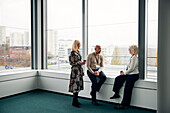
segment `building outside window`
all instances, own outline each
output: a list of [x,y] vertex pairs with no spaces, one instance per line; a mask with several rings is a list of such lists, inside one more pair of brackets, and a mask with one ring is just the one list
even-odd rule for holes
[[[48,44],[47,42],[48,52],[48,69],[51,70],[55,70],[60,71],[69,72],[71,66],[69,64],[69,55],[71,51],[72,45],[74,40],[79,40],[82,44],[82,1],[80,0],[47,0],[47,36]],[[80,51],[82,55],[82,48],[80,48]]]
[[120,70],[125,70],[126,68],[127,63],[130,57],[130,55],[128,49],[130,45],[138,45],[138,0],[89,0],[88,3],[88,20],[89,24],[88,28],[89,32],[88,41],[88,53],[94,52],[94,48],[96,44],[101,45],[102,49],[101,53],[104,57],[104,71],[107,75],[108,76],[115,76],[119,75]]
[[31,64],[31,34],[30,30],[31,26],[31,12],[30,8],[31,8],[30,4],[30,0],[1,0],[0,7],[0,71],[15,69],[22,69],[29,68],[30,70]]
[[[109,76],[118,75],[120,70],[125,70],[128,61],[131,55],[127,52],[130,45],[134,44],[138,45],[138,13],[139,5],[137,0],[89,0],[88,3],[88,54],[95,51],[94,50],[95,45],[101,45],[102,49],[102,53],[101,53],[104,57],[104,66],[105,64],[104,72]],[[1,0],[0,9],[0,71],[12,70],[17,69],[23,69],[27,68],[30,69],[31,65],[31,9],[30,0]],[[78,39],[82,43],[82,0],[47,0],[47,37],[48,41],[47,45],[48,49],[48,70],[66,71],[70,70],[69,60],[68,57],[71,51],[73,41]],[[157,80],[157,67],[158,25],[158,0],[146,0],[146,67],[146,73],[145,78],[148,79]],[[82,54],[82,45],[79,52]]]
[[[138,45],[138,15],[139,5],[138,0],[89,0],[88,3],[88,54],[95,51],[94,50],[95,45],[101,45],[102,49],[102,53],[101,53],[104,57],[104,66],[105,64],[104,72],[109,76],[115,76],[119,74],[120,70],[125,70],[130,56],[128,49],[130,45]],[[47,12],[48,28],[47,32],[48,46],[48,70],[67,71],[70,67],[68,57],[70,53],[72,44],[75,39],[82,41],[82,0],[47,0]],[[146,46],[146,78],[157,80],[157,48],[158,10],[158,0],[146,0]],[[79,49],[82,55],[82,48]]]

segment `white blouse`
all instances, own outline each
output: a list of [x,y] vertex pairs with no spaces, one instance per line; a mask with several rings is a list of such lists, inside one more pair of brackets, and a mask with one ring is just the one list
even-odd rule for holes
[[139,74],[138,65],[138,57],[135,55],[133,55],[130,59],[126,69],[125,74],[125,75],[129,74],[127,75],[138,74]]

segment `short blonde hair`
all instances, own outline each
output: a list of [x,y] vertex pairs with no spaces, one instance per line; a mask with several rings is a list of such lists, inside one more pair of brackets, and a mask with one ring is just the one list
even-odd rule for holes
[[80,44],[80,41],[79,40],[75,40],[73,43],[72,48],[73,51],[77,51],[78,49],[78,44]]
[[129,46],[129,48],[134,55],[137,55],[138,53],[138,49],[137,45],[133,45]]

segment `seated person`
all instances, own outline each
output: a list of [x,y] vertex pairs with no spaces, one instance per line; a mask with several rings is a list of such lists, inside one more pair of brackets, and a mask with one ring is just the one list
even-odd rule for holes
[[[90,79],[92,83],[92,90],[90,94],[92,97],[92,104],[96,105],[100,105],[96,102],[96,91],[99,91],[103,83],[105,82],[106,78],[105,74],[102,72],[103,66],[103,57],[104,56],[100,55],[101,49],[100,45],[96,45],[95,50],[96,51],[88,55],[87,60],[87,68],[88,68],[87,72],[88,76]],[[99,78],[100,79],[98,82],[96,78]]]
[[122,100],[121,104],[114,108],[117,109],[124,109],[124,106],[129,106],[130,104],[132,94],[133,86],[134,88],[134,83],[139,79],[138,62],[138,56],[137,58],[138,51],[138,47],[135,45],[133,45],[129,47],[129,53],[131,54],[131,58],[130,59],[125,72],[121,71],[119,76],[116,77],[115,80],[113,88],[113,92],[115,92],[115,94],[111,97],[109,98],[111,99],[115,99],[120,97],[119,92],[119,91],[123,85],[126,80],[126,82],[124,90],[123,100]]

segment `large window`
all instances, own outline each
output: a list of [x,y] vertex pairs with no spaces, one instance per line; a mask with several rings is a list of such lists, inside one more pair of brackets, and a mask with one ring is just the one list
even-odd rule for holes
[[146,79],[155,79],[156,81],[157,77],[157,53],[158,41],[157,43],[158,37],[158,0],[145,0],[147,1],[146,4],[147,4],[146,11],[146,29],[147,33],[146,31],[147,48],[147,57],[146,61],[147,67],[146,66],[147,74]]
[[[75,39],[80,41],[81,43],[82,41],[82,1],[80,0],[47,0],[47,16],[48,14],[47,22],[48,26],[47,30],[48,50],[48,69],[53,70],[63,71],[68,72],[68,70],[70,70],[69,60],[68,57],[71,51],[72,45],[72,44]],[[80,48],[80,52],[82,53],[82,48]]]
[[0,71],[9,70],[13,69],[30,68],[31,64],[31,42],[30,31],[31,25],[30,0],[1,0],[0,3]]
[[134,44],[138,45],[138,0],[89,0],[88,7],[88,20],[89,24],[88,29],[89,29],[88,44],[88,53],[90,53],[94,51],[94,46],[97,44],[101,45],[102,49],[101,53],[104,57],[104,72],[108,75],[118,75],[120,70],[125,70],[128,61],[130,57],[129,51],[128,50],[129,46]]
[[[138,30],[139,26],[138,18],[139,4],[138,0],[88,0],[88,33],[88,37],[87,41],[88,45],[88,54],[94,52],[95,45],[101,45],[102,49],[101,53],[104,57],[104,71],[108,76],[111,75],[111,76],[118,75],[120,70],[125,70],[130,56],[128,49],[130,45],[138,45],[138,37]],[[47,25],[48,53],[48,69],[52,70],[67,71],[71,68],[70,67],[68,57],[72,48],[72,44],[75,39],[79,40],[82,44],[82,0],[47,0]],[[158,27],[158,0],[146,0],[146,45],[146,79],[157,79],[157,49]],[[79,49],[82,55],[82,48]]]

